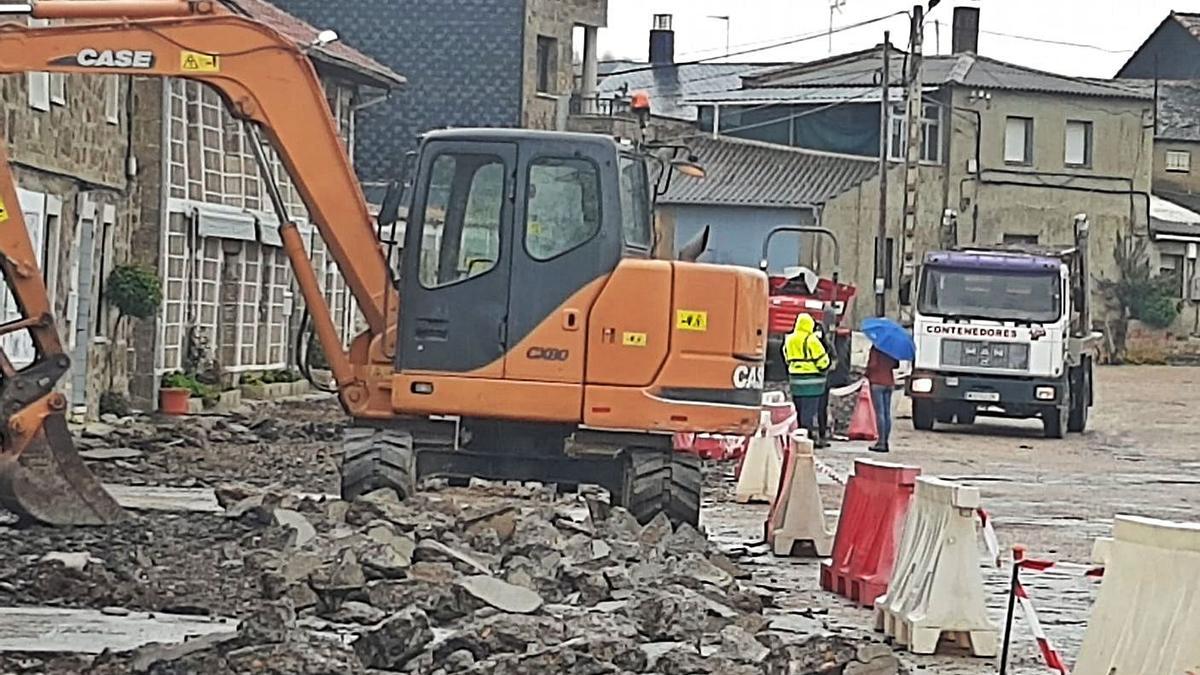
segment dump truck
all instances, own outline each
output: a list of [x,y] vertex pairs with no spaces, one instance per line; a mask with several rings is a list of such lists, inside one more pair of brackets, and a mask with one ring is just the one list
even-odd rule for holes
[[905,387],[913,403],[913,425],[917,430],[930,431],[939,423],[973,424],[979,415],[1015,418],[1040,418],[1047,438],[1063,438],[1066,432],[1084,432],[1093,402],[1093,371],[1102,335],[1092,330],[1087,217],[1081,214],[1074,219],[1075,245],[1066,247],[1009,246],[971,247],[926,253],[921,267],[914,314],[915,364]]
[[[374,224],[312,65],[302,48],[272,29],[237,13],[236,4],[204,0],[46,0],[4,5],[3,12],[63,21],[36,28],[13,22],[0,26],[0,73],[32,71],[187,78],[213,87],[249,134],[313,332],[326,356],[340,403],[349,417],[341,464],[341,494],[348,499],[382,487],[410,496],[424,477],[535,481],[567,487],[598,483],[643,523],[664,512],[676,522],[698,522],[701,476],[697,457],[671,451],[674,432],[752,433],[758,423],[766,342],[767,278],[757,270],[655,258],[652,180],[675,168],[697,173],[694,161],[599,135],[495,129],[438,130],[422,137],[405,193],[391,192]],[[24,316],[0,327],[0,334],[27,331],[37,348],[34,363],[18,371],[0,357],[0,406],[5,417],[0,445],[0,502],[23,516],[52,524],[102,524],[123,518],[123,511],[81,463],[64,420],[65,398],[54,387],[70,368],[22,217],[7,157],[0,155],[0,269]],[[361,311],[365,329],[344,350],[295,225],[268,168],[263,139],[277,151]],[[397,274],[389,263],[398,242],[381,242],[376,231],[392,231],[404,204],[408,214]]]

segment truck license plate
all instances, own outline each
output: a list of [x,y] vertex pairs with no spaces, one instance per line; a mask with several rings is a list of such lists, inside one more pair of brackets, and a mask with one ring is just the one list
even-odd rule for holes
[[965,397],[967,401],[980,402],[998,402],[1000,399],[1000,394],[996,392],[967,392]]

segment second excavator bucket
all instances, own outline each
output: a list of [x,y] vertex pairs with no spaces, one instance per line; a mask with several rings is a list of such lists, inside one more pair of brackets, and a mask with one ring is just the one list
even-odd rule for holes
[[63,414],[58,411],[45,417],[43,427],[18,458],[0,457],[0,504],[23,519],[56,526],[90,526],[110,524],[125,519],[127,514],[86,466],[76,449]]

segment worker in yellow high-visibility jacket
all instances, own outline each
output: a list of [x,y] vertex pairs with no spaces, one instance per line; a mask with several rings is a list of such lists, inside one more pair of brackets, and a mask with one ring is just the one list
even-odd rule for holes
[[810,439],[816,440],[818,428],[817,419],[820,406],[820,399],[825,390],[826,374],[831,365],[831,359],[823,343],[815,333],[815,322],[811,315],[802,312],[797,318],[793,331],[787,335],[783,347],[783,355],[788,367],[791,392],[799,415],[799,425],[807,431]]

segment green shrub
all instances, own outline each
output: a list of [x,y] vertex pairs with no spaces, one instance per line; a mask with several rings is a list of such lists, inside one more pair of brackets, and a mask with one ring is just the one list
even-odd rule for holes
[[186,389],[190,392],[190,397],[203,399],[207,403],[215,402],[219,399],[220,391],[219,387],[201,382],[193,375],[177,371],[163,375],[161,386],[165,388]]
[[140,319],[153,318],[162,300],[160,280],[154,271],[144,266],[134,265],[124,265],[114,268],[107,279],[106,295],[108,302],[117,308],[119,316],[128,316]]
[[1180,312],[1177,300],[1169,295],[1161,292],[1155,292],[1147,295],[1139,299],[1139,303],[1132,307],[1132,313],[1133,317],[1151,327],[1161,329],[1168,328],[1175,320]]

